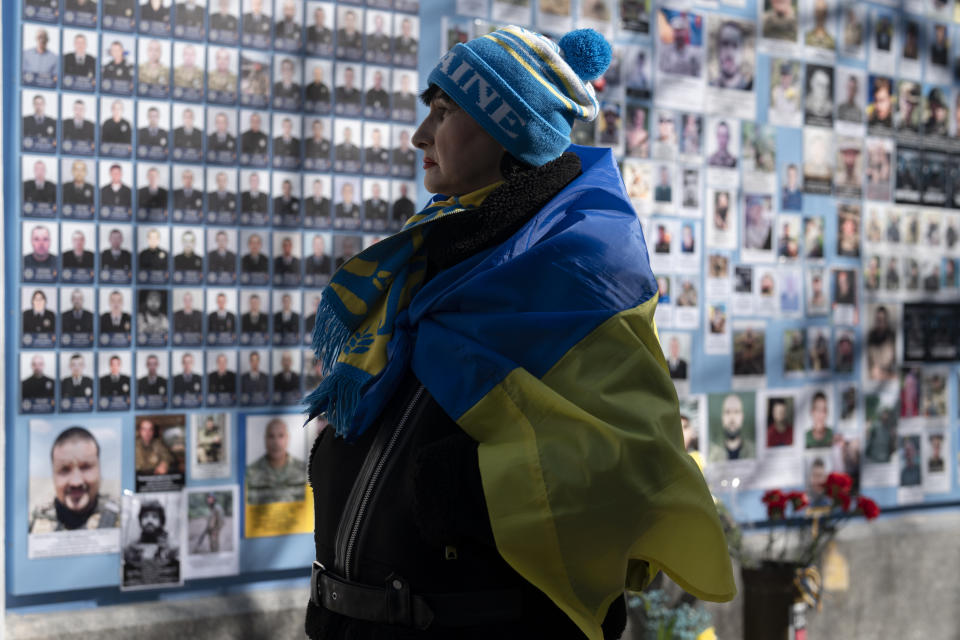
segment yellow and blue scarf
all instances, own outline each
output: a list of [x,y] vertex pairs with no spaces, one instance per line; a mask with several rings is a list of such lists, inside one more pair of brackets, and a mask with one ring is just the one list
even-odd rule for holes
[[701,599],[728,601],[736,593],[725,540],[713,501],[697,466],[684,450],[676,394],[659,344],[654,320],[657,286],[650,267],[641,228],[610,150],[572,146],[584,170],[507,241],[472,255],[423,282],[426,264],[423,242],[433,222],[477,203],[436,199],[395,236],[370,247],[342,267],[324,293],[314,340],[329,375],[309,399],[312,416],[324,411],[339,433],[353,439],[375,419],[408,366],[446,413],[478,443],[478,458],[485,498],[498,551],[520,574],[546,594],[593,640],[602,639],[601,623],[611,602],[627,589],[640,589],[661,569],[688,591]]

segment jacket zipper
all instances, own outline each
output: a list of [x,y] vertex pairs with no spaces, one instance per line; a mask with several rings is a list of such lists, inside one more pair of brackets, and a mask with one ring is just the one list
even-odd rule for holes
[[384,468],[406,426],[412,412],[424,392],[424,386],[420,383],[413,398],[406,408],[390,437],[378,454],[377,462],[366,479],[358,477],[357,484],[362,482],[365,486],[355,510],[348,508],[340,518],[346,518],[348,513],[352,513],[352,523],[348,535],[342,535],[346,532],[344,527],[338,527],[338,538],[336,546],[339,558],[343,559],[344,577],[348,580],[352,579],[352,564],[358,537],[370,502],[374,494]]

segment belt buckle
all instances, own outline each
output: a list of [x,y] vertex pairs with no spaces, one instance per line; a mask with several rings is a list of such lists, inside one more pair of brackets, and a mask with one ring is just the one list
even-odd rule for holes
[[311,569],[310,592],[310,601],[317,606],[322,606],[318,590],[320,576],[327,572],[327,571],[324,565],[318,561],[313,561]]

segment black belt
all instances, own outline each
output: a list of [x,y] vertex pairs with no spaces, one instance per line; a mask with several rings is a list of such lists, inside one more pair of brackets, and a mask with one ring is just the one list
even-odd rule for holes
[[417,595],[412,593],[408,583],[402,578],[394,574],[388,577],[384,587],[369,586],[345,580],[331,573],[320,563],[315,561],[312,566],[310,599],[313,604],[347,617],[377,623],[410,627],[423,630],[432,625],[442,627],[466,627],[519,618],[522,612],[522,597],[519,589]]

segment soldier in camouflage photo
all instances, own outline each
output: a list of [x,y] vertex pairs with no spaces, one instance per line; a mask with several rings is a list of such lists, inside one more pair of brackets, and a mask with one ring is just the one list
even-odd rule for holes
[[265,453],[245,468],[246,504],[262,504],[276,502],[294,502],[303,500],[306,477],[305,465],[303,460],[288,452],[289,440],[288,426],[282,418],[276,417],[268,422],[264,434]]

